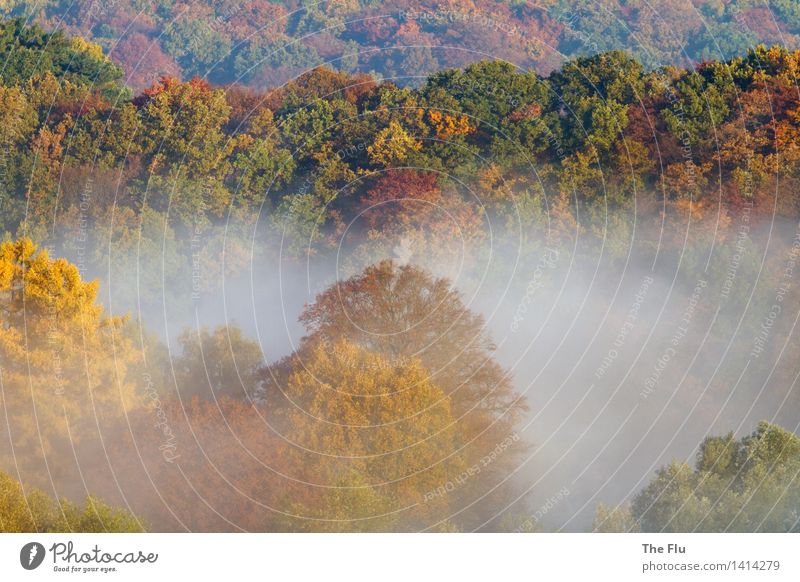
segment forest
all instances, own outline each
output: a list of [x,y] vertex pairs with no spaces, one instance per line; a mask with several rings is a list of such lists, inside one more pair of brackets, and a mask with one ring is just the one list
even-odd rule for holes
[[[422,54],[380,67],[361,57],[393,35],[433,35],[435,18],[348,23],[349,2],[296,9],[292,3],[252,3],[225,16],[225,7],[161,1],[123,48],[108,41],[131,17],[126,10],[104,13],[92,2],[74,4],[65,19],[77,37],[11,17],[0,26],[0,531],[22,531],[800,531],[800,399],[796,390],[800,293],[793,281],[800,252],[800,51],[730,39],[729,58],[714,60],[700,41],[684,63],[657,64],[624,50],[584,52],[553,14],[559,3],[496,3],[503,22],[552,31],[553,41],[571,47],[564,62],[543,63],[532,48],[520,68],[500,59],[479,60]],[[616,415],[593,439],[613,443],[613,429],[641,431],[640,464],[619,473],[626,483],[604,491],[609,476],[588,459],[627,452],[605,447],[554,473],[540,451],[553,438],[580,441],[602,413]],[[326,39],[276,50],[244,39],[266,22],[283,22],[274,39],[330,26]],[[172,22],[144,70],[166,72],[148,80],[131,71],[131,60],[166,20]],[[702,2],[700,8],[724,30],[737,10],[753,16],[747,2]],[[198,20],[173,18],[178,11],[215,11],[229,29],[191,30]],[[774,2],[782,33],[800,28],[793,2]],[[344,68],[315,65],[360,46],[358,61]],[[574,388],[564,406],[540,417],[566,383]],[[587,344],[579,362],[555,338]],[[12,1],[1,9],[13,17],[30,6]],[[37,4],[44,25],[57,2]],[[425,77],[413,83],[392,81],[397,73]],[[249,74],[269,54],[273,64]],[[643,321],[660,323],[648,336]]]
[[194,0],[96,0],[60,1],[4,0],[0,5],[0,15],[35,22],[51,29],[60,28],[99,44],[126,72],[126,83],[140,91],[164,74],[187,80],[197,75],[217,84],[240,83],[259,89],[281,84],[306,70],[327,63],[348,73],[366,73],[410,84],[444,68],[461,68],[490,56],[548,73],[561,67],[565,60],[623,48],[651,69],[666,65],[686,66],[708,60],[727,60],[760,43],[777,44],[799,49],[800,9],[793,0],[587,0],[400,0],[387,4],[372,0],[213,0],[205,2]]

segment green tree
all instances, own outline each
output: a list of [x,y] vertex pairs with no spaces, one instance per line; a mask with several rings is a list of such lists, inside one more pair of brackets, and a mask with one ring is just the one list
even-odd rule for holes
[[252,398],[256,391],[259,380],[259,371],[263,363],[263,355],[258,343],[247,339],[239,328],[230,325],[217,327],[212,332],[204,328],[197,330],[184,330],[178,340],[183,353],[174,360],[175,381],[182,400],[188,400],[195,394],[209,399],[227,396],[246,400]]
[[551,76],[553,88],[563,101],[564,107],[562,119],[563,133],[568,144],[578,149],[588,145],[596,147],[602,155],[608,153],[628,124],[627,107],[643,97],[644,83],[643,65],[620,51],[612,51],[588,57],[582,57],[569,62]]
[[251,132],[241,135],[236,145],[231,181],[238,192],[237,203],[245,206],[260,205],[268,194],[273,194],[290,183],[296,169],[296,161],[288,149],[280,147],[280,133],[274,122],[272,111],[265,108],[256,112],[248,120],[245,128]]
[[78,505],[65,499],[56,502],[39,490],[33,490],[26,494],[20,483],[0,470],[0,533],[55,533],[68,532],[83,533],[106,532],[123,532],[132,533],[145,531],[141,521],[127,510],[110,506],[92,496],[87,497],[83,505]]
[[717,127],[726,117],[730,110],[727,93],[724,85],[709,81],[705,76],[695,72],[686,74],[674,84],[679,97],[674,104],[664,109],[662,114],[671,132],[680,140],[688,139],[691,144],[695,144],[713,134],[713,128]]
[[222,132],[231,110],[221,89],[212,89],[208,83],[196,78],[182,84],[171,77],[164,77],[139,98],[144,146],[153,156],[150,166],[152,171],[164,170],[169,175],[174,176],[182,174],[194,179],[205,181],[225,173],[225,162],[234,144]]
[[121,82],[123,77],[123,70],[107,58],[100,47],[79,37],[69,37],[61,30],[48,34],[38,26],[27,26],[22,18],[0,21],[0,60],[3,64],[0,80],[5,86],[22,85],[35,75],[49,72],[57,77],[81,85],[91,86],[96,90],[115,96],[123,87]]
[[729,532],[800,532],[800,437],[778,426],[762,421],[753,433],[737,441],[733,434],[706,438],[700,446],[694,470],[687,463],[673,462],[657,471],[656,476],[633,500],[629,508],[615,508],[599,507],[594,528],[603,531],[634,531],[639,528],[644,532]]
[[198,76],[206,77],[215,72],[214,67],[221,67],[223,61],[229,56],[232,46],[231,38],[221,30],[212,26],[213,21],[188,16],[171,23],[166,29],[162,41],[162,45],[166,52],[179,62],[187,78]]

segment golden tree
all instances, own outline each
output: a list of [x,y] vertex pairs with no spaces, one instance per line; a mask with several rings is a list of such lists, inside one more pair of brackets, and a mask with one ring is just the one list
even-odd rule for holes
[[0,379],[3,433],[11,436],[0,444],[0,467],[19,466],[20,470],[31,477],[57,479],[76,461],[74,445],[95,439],[99,431],[136,403],[135,387],[126,377],[127,368],[137,360],[137,353],[119,331],[124,322],[123,318],[103,316],[103,307],[96,302],[98,283],[83,281],[76,266],[63,259],[51,259],[46,251],[41,251],[28,239],[0,244]]
[[386,167],[401,165],[411,153],[419,151],[422,147],[422,143],[409,134],[397,121],[391,121],[389,126],[380,131],[376,136],[373,144],[367,148],[370,160],[373,164]]
[[451,413],[449,398],[430,379],[428,374],[416,359],[390,359],[343,340],[327,345],[319,344],[302,356],[295,357],[284,392],[291,405],[286,411],[286,437],[299,483],[286,498],[287,513],[300,516],[286,527],[319,531],[415,530],[434,525],[449,516],[447,498],[431,493],[455,479],[462,469],[462,460],[457,451],[456,426]]
[[[524,447],[515,427],[526,409],[525,399],[515,392],[510,374],[494,359],[494,344],[486,329],[483,318],[468,309],[448,280],[436,277],[413,265],[399,266],[390,261],[384,261],[349,279],[332,286],[316,297],[316,301],[305,309],[300,319],[310,333],[292,358],[271,368],[267,384],[268,397],[277,408],[295,406],[279,394],[289,382],[289,369],[315,362],[321,346],[329,349],[342,340],[379,355],[385,366],[405,365],[410,360],[419,361],[425,382],[437,387],[448,398],[454,421],[457,449],[468,469],[473,469],[470,478],[444,495],[457,514],[456,523],[463,529],[484,526],[487,521],[517,498],[512,481],[507,478],[520,461]],[[361,370],[359,380],[368,374]]]

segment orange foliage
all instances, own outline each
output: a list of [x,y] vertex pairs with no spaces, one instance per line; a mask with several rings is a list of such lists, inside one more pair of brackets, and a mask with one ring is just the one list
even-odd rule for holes
[[429,110],[427,113],[428,120],[433,127],[435,131],[437,139],[446,140],[453,136],[468,135],[472,133],[476,130],[475,126],[470,124],[469,118],[464,115],[456,116],[436,110]]

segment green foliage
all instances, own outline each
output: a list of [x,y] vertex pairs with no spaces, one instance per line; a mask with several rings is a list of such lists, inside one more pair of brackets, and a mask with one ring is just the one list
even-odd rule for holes
[[[366,233],[358,216],[382,171],[409,166],[439,171],[444,191],[468,189],[481,199],[480,215],[456,214],[454,228],[468,234],[478,218],[511,220],[516,202],[524,202],[525,230],[540,230],[543,220],[555,220],[563,231],[575,231],[580,204],[586,217],[602,217],[609,208],[624,213],[608,220],[615,239],[608,248],[614,258],[624,252],[628,232],[622,227],[636,196],[664,191],[668,210],[678,217],[690,198],[697,209],[715,204],[733,213],[743,197],[755,202],[772,197],[777,156],[787,168],[800,166],[800,119],[790,93],[792,80],[800,73],[798,54],[782,48],[759,46],[728,62],[708,62],[691,71],[667,68],[652,72],[623,50],[576,58],[546,77],[494,60],[434,73],[418,90],[318,67],[277,89],[262,93],[216,88],[198,78],[183,82],[164,76],[137,97],[110,105],[76,80],[60,82],[51,71],[0,87],[0,139],[4,142],[0,198],[2,230],[14,236],[24,222],[28,231],[57,239],[63,234],[78,235],[87,227],[130,249],[138,231],[149,233],[137,246],[157,252],[160,242],[166,241],[162,256],[184,275],[192,258],[172,244],[183,237],[213,231],[234,216],[247,226],[263,207],[263,237],[287,236],[288,253],[327,250],[349,223],[349,235],[362,242],[386,224],[370,224]],[[786,180],[780,213],[792,217],[800,208],[800,201]],[[103,182],[86,213],[81,208],[81,180]],[[727,186],[720,200],[711,200],[709,183],[719,157],[720,182]],[[61,43],[103,60],[97,48],[64,36]],[[190,25],[191,19],[179,19],[171,35]],[[21,39],[44,34],[37,29],[26,29]],[[106,256],[95,256],[91,267],[100,268]],[[714,229],[724,241],[727,222]],[[603,237],[604,231],[590,225],[592,236]],[[163,286],[178,290],[179,280]],[[529,183],[534,168],[537,184]],[[55,108],[51,96],[61,95]]]
[[123,77],[123,71],[102,54],[100,47],[89,43],[77,37],[72,39],[60,31],[49,34],[37,26],[27,26],[22,19],[0,20],[0,60],[3,64],[0,80],[5,86],[22,85],[36,75],[42,75],[48,72],[77,84],[91,86],[101,89],[117,87],[121,89],[120,83]]
[[206,177],[220,170],[219,166],[225,159],[230,150],[231,145],[221,131],[227,122],[230,111],[223,92],[218,89],[212,90],[206,82],[196,79],[186,83],[180,83],[174,79],[166,77],[144,95],[140,109],[142,121],[142,134],[147,143],[145,147],[155,152],[150,166],[155,169],[163,165],[171,176],[180,172],[192,177]]
[[592,145],[602,154],[609,153],[628,123],[627,107],[643,98],[644,74],[642,65],[620,51],[614,51],[568,62],[561,70],[552,76],[553,89],[561,96],[566,113],[563,117],[563,135],[567,137],[567,143],[577,149]]
[[679,96],[674,106],[664,110],[663,114],[668,127],[674,135],[687,139],[689,143],[696,144],[701,140],[713,135],[713,131],[726,118],[730,111],[730,95],[726,95],[725,87],[709,80],[706,76],[696,72],[687,74],[675,84]]
[[794,30],[800,29],[800,5],[792,0],[770,0],[770,8],[772,9],[779,19],[786,23],[788,27]]
[[217,32],[212,26],[213,21],[209,22],[201,19],[187,17],[178,20],[167,29],[163,37],[162,43],[167,53],[174,57],[180,64],[185,75],[190,76],[207,76],[215,65],[224,60],[229,55],[232,44],[230,38]]
[[234,326],[221,326],[211,331],[205,329],[184,331],[178,339],[182,352],[174,361],[173,366],[176,384],[182,400],[190,400],[195,394],[207,399],[216,399],[226,396],[247,400],[252,398],[257,388],[259,370],[263,364],[263,356],[258,343],[244,337],[241,330]]
[[236,186],[242,201],[258,206],[264,201],[268,194],[279,191],[291,182],[296,166],[296,161],[288,149],[277,147],[273,139],[256,139],[246,147],[240,150],[233,164],[239,181]]
[[635,531],[639,528],[645,532],[724,532],[729,531],[752,532],[800,532],[800,437],[764,420],[752,434],[737,441],[732,433],[721,437],[707,437],[701,445],[694,470],[686,463],[673,462],[657,471],[655,478],[633,499],[630,508],[616,508],[598,507],[595,525],[597,531]]
[[132,513],[124,509],[113,507],[92,496],[88,496],[83,505],[77,505],[65,499],[58,502],[53,500],[40,491],[32,490],[26,494],[20,483],[8,475],[0,471],[0,533],[21,533],[25,532],[46,533],[71,532],[80,533],[109,532],[121,532],[132,533],[145,531],[142,524]]
[[[192,308],[192,300],[248,261],[247,249],[279,241],[288,257],[335,251],[346,226],[348,244],[427,255],[429,261],[452,239],[468,252],[489,218],[522,230],[522,256],[541,254],[540,232],[546,227],[563,249],[578,235],[590,246],[601,239],[610,261],[624,257],[633,237],[633,211],[646,224],[635,235],[682,260],[681,278],[704,267],[712,284],[724,280],[736,256],[737,280],[723,309],[740,309],[749,300],[750,282],[761,270],[756,242],[733,232],[743,204],[752,205],[752,220],[773,213],[776,159],[786,166],[780,212],[796,221],[800,208],[795,169],[800,167],[800,113],[793,92],[800,54],[780,47],[756,47],[743,56],[686,70],[667,68],[653,72],[625,51],[576,58],[548,76],[494,60],[436,73],[416,89],[320,67],[275,90],[259,93],[164,77],[136,97],[111,104],[94,80],[117,88],[119,73],[93,44],[4,22],[2,50],[16,54],[0,82],[0,229],[10,234],[23,229],[76,255],[90,247],[87,272],[109,274],[126,306]],[[524,410],[506,373],[493,359],[494,348],[482,320],[469,312],[447,281],[387,261],[341,283],[350,293],[328,290],[304,314],[310,331],[302,349],[351,342],[337,355],[315,352],[315,363],[333,385],[375,388],[374,377],[330,365],[329,358],[352,358],[361,368],[394,370],[384,380],[399,385],[431,368],[440,372],[426,397],[449,395],[448,412],[470,425],[452,435],[468,467],[483,458],[477,441],[503,442]],[[41,437],[45,455],[64,452],[67,410],[76,443],[93,438],[87,393],[112,421],[139,397],[130,378],[148,370],[131,346],[137,334],[101,312],[95,284],[83,281],[75,265],[51,258],[26,239],[0,247],[0,343],[6,401],[29,417],[33,397],[43,425],[40,435],[28,425],[19,433],[29,442]],[[738,441],[731,435],[705,440],[695,468],[677,462],[663,468],[628,508],[598,508],[596,530],[795,530],[798,512],[796,436],[765,424],[753,436]],[[258,392],[263,354],[234,327],[183,333],[179,340],[183,353],[170,362],[150,338],[147,347],[164,397],[174,379],[181,398],[223,398],[242,406]],[[398,468],[377,464],[352,471],[319,469],[336,489],[286,507],[312,519],[298,528],[339,530],[395,527],[381,515],[399,498],[416,502],[422,489],[385,492],[370,485]],[[264,45],[233,45],[226,27],[208,27],[190,19],[179,21],[164,41],[186,69],[200,73],[221,59],[256,77],[251,67],[262,60],[287,69],[318,58],[314,48],[273,37]],[[8,513],[21,527],[38,528],[19,507],[32,506],[36,522],[72,529],[134,529],[135,519],[92,498],[83,506],[52,504],[41,493],[22,498],[8,485]],[[368,448],[371,441],[296,420],[292,436]],[[291,30],[311,30],[328,23],[338,35],[348,7],[332,15],[325,6],[288,19]],[[321,412],[332,402],[320,398],[314,378],[297,368],[291,389]],[[446,219],[396,205],[407,197],[446,212]],[[422,70],[430,64],[430,52],[420,51],[396,70]],[[698,232],[687,249],[685,237],[669,240],[689,216]],[[381,416],[346,399],[338,404],[355,418]],[[508,515],[500,529],[534,529],[537,524]],[[505,475],[516,454],[509,454],[485,474]],[[51,398],[55,382],[65,382],[69,398]],[[463,512],[457,527],[484,522]],[[172,4],[160,3],[159,18],[171,16]],[[411,372],[399,364],[422,353]],[[388,431],[386,440],[402,442],[408,435]],[[715,253],[710,262],[704,253],[713,236]],[[58,375],[51,366],[54,352],[62,359]],[[459,494],[479,493],[473,480]],[[411,427],[420,435],[431,428],[424,424]],[[769,280],[758,291],[774,295]],[[247,246],[235,237],[248,230]],[[86,368],[85,351],[97,355]],[[590,22],[584,13],[570,25]],[[247,479],[263,486],[258,472]],[[164,372],[173,363],[174,378]]]

